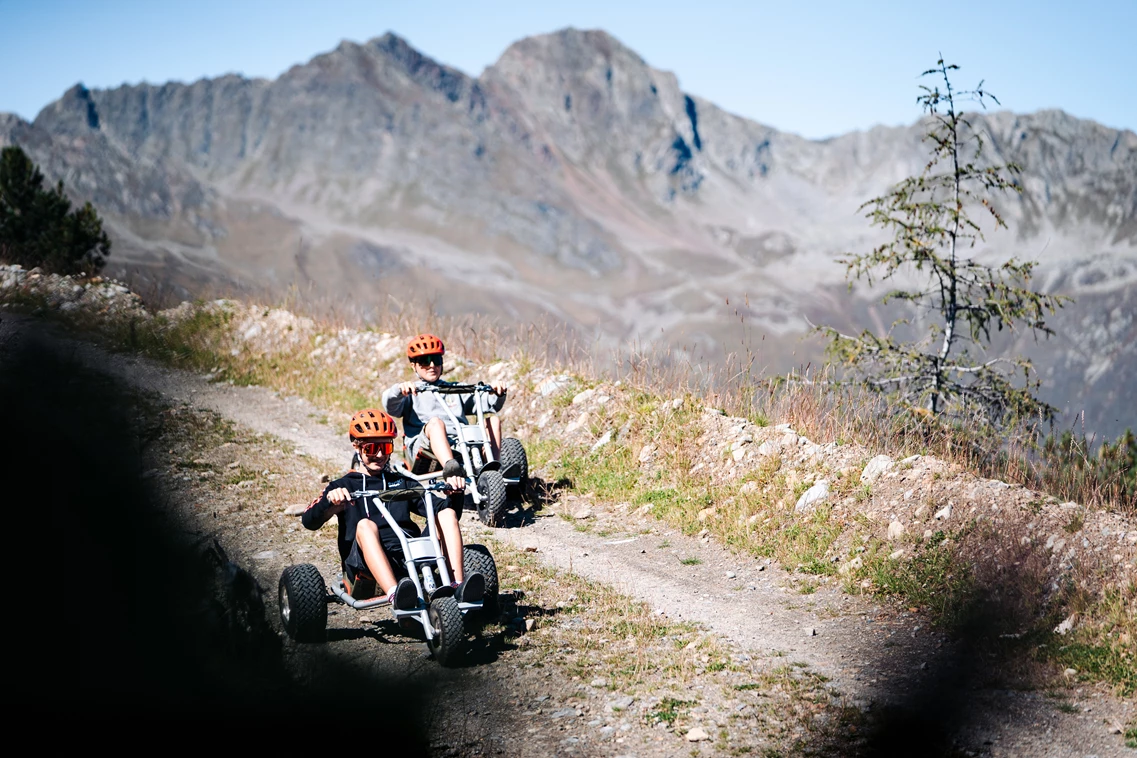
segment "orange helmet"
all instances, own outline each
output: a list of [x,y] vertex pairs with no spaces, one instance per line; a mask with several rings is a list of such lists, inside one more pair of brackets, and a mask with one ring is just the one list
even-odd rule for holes
[[349,438],[353,440],[363,438],[395,438],[398,432],[394,419],[384,411],[377,409],[367,409],[356,412],[349,423]]
[[407,349],[407,359],[412,361],[416,358],[423,356],[434,355],[445,355],[445,350],[444,345],[441,339],[431,334],[424,333],[412,338],[409,343]]

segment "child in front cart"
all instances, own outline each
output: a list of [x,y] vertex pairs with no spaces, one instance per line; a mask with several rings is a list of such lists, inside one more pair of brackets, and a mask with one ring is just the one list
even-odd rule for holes
[[[417,483],[397,473],[388,466],[397,431],[394,420],[382,410],[368,409],[355,413],[349,425],[349,437],[357,456],[357,464],[344,476],[329,483],[303,514],[302,523],[310,530],[318,529],[334,515],[338,516],[338,546],[345,578],[353,588],[357,582],[375,582],[395,609],[410,610],[417,604],[417,590],[405,573],[401,542],[376,507],[363,498],[353,501],[350,493],[359,490],[395,490],[419,487]],[[477,602],[484,592],[484,577],[476,571],[465,577],[462,565],[463,545],[457,518],[453,512],[456,500],[447,497],[441,502],[437,516],[452,574],[455,593],[460,602]],[[421,498],[391,500],[386,505],[394,520],[411,537],[420,536],[420,529],[410,516],[412,512],[425,515]],[[454,490],[463,490],[466,482],[461,477],[449,483]]]
[[[408,343],[407,356],[418,379],[393,385],[382,393],[382,402],[389,414],[402,419],[409,457],[412,462],[426,444],[442,466],[443,474],[450,484],[463,476],[462,466],[454,459],[451,442],[457,438],[458,430],[440,403],[451,403],[451,411],[458,417],[475,413],[474,396],[467,394],[453,395],[419,394],[420,383],[436,386],[449,386],[453,384],[442,380],[445,347],[441,339],[431,334],[420,334]],[[500,382],[491,385],[496,398],[482,409],[485,414],[486,431],[495,459],[500,459],[501,423],[497,415],[505,404],[508,387]]]

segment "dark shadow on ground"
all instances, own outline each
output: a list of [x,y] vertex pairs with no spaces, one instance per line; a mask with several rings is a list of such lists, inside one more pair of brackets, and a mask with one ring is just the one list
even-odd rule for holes
[[[999,559],[970,564],[971,584],[955,604],[949,619],[939,628],[949,639],[926,663],[927,668],[896,681],[890,702],[880,703],[871,710],[855,735],[830,735],[811,747],[824,754],[885,758],[918,755],[932,758],[987,755],[992,743],[977,736],[978,721],[986,716],[974,707],[977,694],[1002,689],[1012,689],[1029,678],[1032,649],[1053,623],[1047,615],[1045,557],[1022,546],[1004,550]],[[890,653],[882,649],[879,655],[882,660]]]
[[[247,738],[267,744],[323,734],[338,721],[348,730],[363,723],[382,724],[383,748],[405,755],[426,755],[428,742],[422,713],[430,696],[414,683],[381,681],[316,649],[303,682],[286,667],[286,650],[265,613],[264,592],[252,575],[230,559],[221,544],[189,534],[173,516],[159,478],[143,478],[145,454],[181,456],[180,450],[147,450],[161,438],[161,415],[145,400],[125,391],[103,375],[86,371],[32,331],[0,330],[0,395],[5,401],[0,430],[6,443],[0,466],[6,497],[8,558],[22,603],[9,606],[0,634],[6,654],[3,700],[8,713],[25,713],[30,724],[42,719],[95,720],[105,729],[147,730],[155,720],[173,719],[245,730]],[[224,744],[213,728],[186,730],[176,738],[179,746],[201,740]],[[265,726],[284,718],[281,728]]]

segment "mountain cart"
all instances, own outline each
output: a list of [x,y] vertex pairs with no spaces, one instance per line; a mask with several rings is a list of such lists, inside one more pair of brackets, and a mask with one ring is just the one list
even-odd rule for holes
[[[459,602],[451,586],[451,577],[436,530],[435,501],[446,497],[445,485],[438,474],[416,475],[398,465],[397,472],[419,482],[422,487],[399,490],[358,490],[351,493],[352,499],[366,498],[381,514],[398,537],[402,548],[407,574],[417,590],[417,602],[414,608],[403,610],[391,607],[394,617],[402,629],[421,632],[434,659],[444,666],[455,665],[466,639],[468,626],[491,619],[497,608],[498,580],[495,562],[488,549],[481,545],[465,545],[462,558],[465,573],[480,572],[486,581],[483,597],[475,602]],[[278,596],[281,623],[288,636],[299,642],[319,642],[325,639],[328,603],[339,603],[361,612],[390,604],[385,597],[370,596],[375,592],[374,582],[352,581],[341,573],[340,581],[328,588],[318,569],[313,564],[294,564],[284,570],[279,581]],[[409,537],[394,520],[385,504],[394,500],[421,496],[425,502],[426,527],[421,537]]]
[[[501,440],[500,461],[495,456],[486,434],[485,419],[486,396],[493,393],[493,388],[484,382],[438,386],[419,381],[416,392],[443,395],[469,394],[473,396],[473,405],[476,421],[471,423],[439,396],[439,403],[459,431],[451,441],[455,458],[462,464],[470,485],[468,489],[480,520],[491,527],[503,525],[507,501],[511,494],[520,500],[524,495],[528,474],[527,454],[520,440],[510,437]],[[422,447],[414,461],[408,461],[413,473],[420,475],[440,470],[441,466],[427,445]]]

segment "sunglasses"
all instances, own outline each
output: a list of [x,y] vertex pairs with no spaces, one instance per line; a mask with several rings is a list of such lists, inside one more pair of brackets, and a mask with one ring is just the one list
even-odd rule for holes
[[373,441],[360,443],[359,450],[364,454],[370,457],[375,457],[381,455],[389,455],[392,453],[394,444],[392,440],[386,440],[377,442]]
[[426,365],[439,366],[443,365],[443,358],[439,355],[432,355],[430,356],[426,356],[415,358],[414,361],[416,364],[426,366]]

